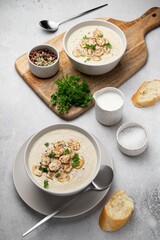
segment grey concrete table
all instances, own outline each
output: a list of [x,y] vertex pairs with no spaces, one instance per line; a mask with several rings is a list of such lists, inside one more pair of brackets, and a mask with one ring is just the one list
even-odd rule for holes
[[[26,239],[35,239],[44,240],[54,239],[58,240],[65,239],[91,239],[95,240],[100,239],[138,240],[139,239],[147,240],[160,239],[160,154],[159,150],[160,130],[160,103],[148,108],[143,109],[139,109],[133,106],[130,99],[142,82],[154,79],[160,79],[160,27],[148,33],[146,37],[146,41],[148,50],[148,60],[144,67],[120,87],[126,98],[123,121],[114,127],[106,127],[99,124],[95,118],[94,108],[69,123],[83,127],[99,137],[108,147],[114,162],[115,176],[112,188],[102,204],[90,214],[73,219],[52,219],[35,231],[26,237]],[[14,187],[12,175],[12,165],[17,153],[21,146],[32,134],[46,126],[56,123],[65,123],[65,121],[56,116],[33,92],[26,84],[17,73],[14,67],[15,58],[17,58],[33,46],[44,42],[69,28],[73,24],[81,20],[105,16],[128,21],[132,20],[138,17],[151,7],[160,6],[160,0],[136,0],[132,1],[122,0],[108,0],[109,6],[85,16],[62,25],[57,33],[48,33],[43,31],[38,24],[41,19],[53,19],[57,21],[106,2],[102,0],[95,1],[91,0],[83,0],[79,1],[69,0],[33,0],[29,1],[21,0],[0,0],[0,7],[0,105],[0,203],[0,240],[15,240],[22,239],[22,233],[40,220],[43,216],[30,209],[21,199],[17,193]],[[119,189],[124,189],[135,201],[135,212],[127,225],[120,230],[114,233],[106,233],[100,230],[98,223],[99,216],[102,208],[109,196]],[[132,158],[124,155],[117,148],[115,135],[118,128],[121,124],[128,121],[135,121],[141,123],[147,128],[149,136],[149,146],[145,153],[140,156]]]

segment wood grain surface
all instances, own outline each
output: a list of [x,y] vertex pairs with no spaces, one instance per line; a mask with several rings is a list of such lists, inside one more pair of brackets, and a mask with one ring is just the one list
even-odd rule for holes
[[29,69],[27,57],[27,53],[21,56],[16,60],[15,65],[16,69],[22,78],[33,90],[46,104],[52,111],[62,118],[66,120],[70,120],[75,118],[85,112],[94,105],[94,101],[86,108],[72,108],[68,113],[60,116],[56,107],[51,106],[50,101],[50,97],[52,93],[56,91],[56,86],[55,81],[62,76],[62,74],[79,75],[88,82],[91,92],[93,93],[98,90],[108,86],[117,87],[121,85],[126,81],[144,65],[147,59],[147,49],[144,38],[146,33],[151,30],[159,26],[160,26],[160,8],[155,7],[150,9],[139,18],[129,22],[122,21],[110,18],[99,18],[107,21],[112,22],[123,30],[126,36],[127,40],[127,49],[123,57],[115,69],[108,73],[102,75],[96,76],[92,76],[86,75],[81,73],[73,67],[63,49],[63,37],[64,33],[53,38],[45,42],[54,46],[59,50],[60,56],[60,68],[58,73],[54,77],[47,79],[40,79],[32,75]]

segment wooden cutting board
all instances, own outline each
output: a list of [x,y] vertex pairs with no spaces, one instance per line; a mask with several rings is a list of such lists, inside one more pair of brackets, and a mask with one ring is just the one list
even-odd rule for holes
[[86,108],[72,108],[68,114],[63,115],[59,115],[57,108],[51,106],[50,101],[50,97],[52,93],[56,91],[56,86],[55,81],[62,76],[62,70],[63,74],[78,75],[80,76],[88,82],[91,92],[93,93],[98,90],[108,86],[117,87],[121,85],[126,81],[136,72],[144,65],[147,59],[147,49],[144,38],[145,34],[149,31],[159,26],[160,26],[160,8],[155,7],[150,9],[139,18],[129,22],[121,21],[115,19],[109,18],[100,18],[113,23],[119,27],[123,30],[126,36],[127,40],[127,49],[123,57],[117,67],[110,72],[106,74],[97,76],[92,76],[86,75],[81,73],[72,66],[67,56],[64,51],[62,42],[64,33],[51,39],[47,43],[55,46],[59,50],[60,54],[60,68],[58,73],[54,77],[47,79],[43,80],[36,77],[32,75],[29,69],[27,58],[27,54],[22,55],[16,60],[15,65],[16,69],[20,75],[24,80],[35,92],[47,105],[49,108],[62,118],[66,120],[70,120],[77,117],[86,111],[94,105],[94,101]]

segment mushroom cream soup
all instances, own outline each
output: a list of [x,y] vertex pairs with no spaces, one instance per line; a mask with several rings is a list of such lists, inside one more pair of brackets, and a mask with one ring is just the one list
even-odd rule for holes
[[89,183],[92,177],[95,172],[97,164],[97,155],[94,146],[90,140],[86,136],[81,133],[74,130],[68,129],[58,129],[47,133],[42,136],[35,142],[30,151],[29,156],[29,167],[32,174],[37,183],[42,187],[47,188],[54,191],[58,193],[74,191],[80,187],[82,187],[88,183]]
[[121,53],[123,48],[123,44],[121,39],[117,33],[111,29],[107,28],[108,27],[92,25],[90,26],[86,26],[79,29],[73,32],[68,39],[67,46],[68,51],[71,57],[79,62],[93,65],[104,64],[111,62],[118,58]]

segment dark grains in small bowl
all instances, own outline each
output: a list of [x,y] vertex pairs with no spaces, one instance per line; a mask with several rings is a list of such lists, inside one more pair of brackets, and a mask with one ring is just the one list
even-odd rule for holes
[[57,58],[56,54],[50,51],[48,50],[50,49],[45,48],[44,49],[40,49],[31,51],[31,52],[29,56],[30,59],[32,63],[38,66],[48,66],[53,64]]
[[29,68],[32,74],[39,78],[46,79],[44,78],[49,78],[53,76],[58,72],[59,68],[59,53],[57,49],[53,46],[48,44],[43,44],[33,47],[28,53],[28,62]]

